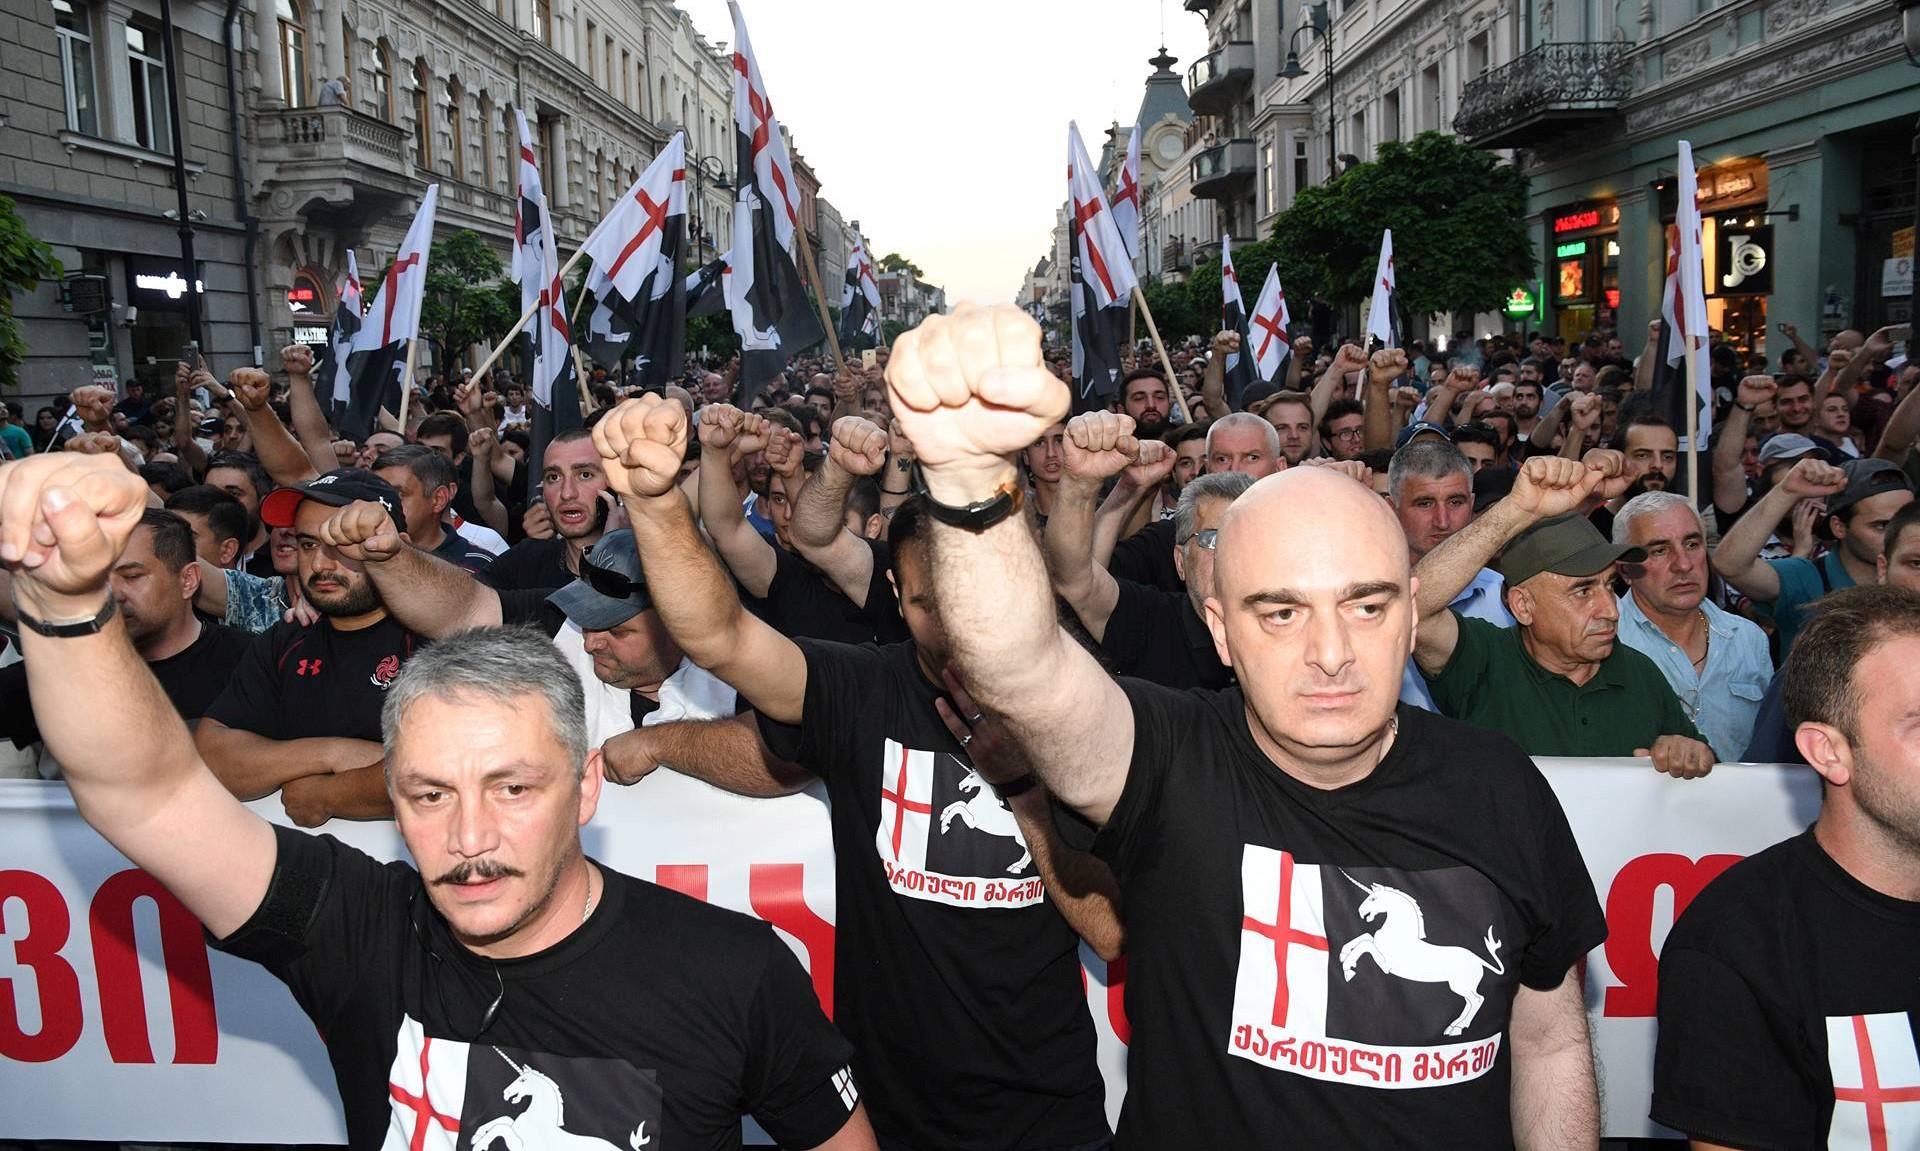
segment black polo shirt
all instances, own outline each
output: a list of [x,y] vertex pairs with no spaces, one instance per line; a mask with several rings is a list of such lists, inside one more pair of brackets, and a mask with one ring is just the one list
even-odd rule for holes
[[1175,522],[1169,518],[1155,520],[1116,545],[1107,567],[1116,579],[1131,580],[1166,591],[1179,592],[1184,590],[1184,582],[1174,564]]
[[1176,689],[1198,688],[1219,689],[1234,683],[1232,670],[1220,662],[1211,634],[1204,620],[1195,612],[1186,593],[1166,591],[1127,579],[1118,579],[1119,594],[1099,645],[1114,674],[1131,676]]

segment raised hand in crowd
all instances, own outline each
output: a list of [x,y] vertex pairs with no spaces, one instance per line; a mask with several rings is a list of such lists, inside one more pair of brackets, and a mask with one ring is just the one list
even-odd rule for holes
[[295,343],[283,347],[280,352],[281,367],[290,377],[310,379],[314,365],[314,352],[308,345]]
[[399,530],[387,508],[376,502],[361,499],[337,510],[321,524],[317,536],[319,541],[354,561],[377,563],[389,560],[409,546],[410,539]]
[[1138,462],[1141,442],[1134,436],[1134,419],[1122,413],[1096,411],[1079,414],[1067,422],[1063,462],[1067,476],[1095,488],[1104,481]]
[[828,448],[829,458],[840,468],[855,476],[879,475],[887,462],[889,437],[887,432],[872,422],[857,416],[844,416],[833,422]]
[[259,413],[267,408],[271,390],[271,380],[265,371],[251,367],[234,368],[229,374],[228,386],[233,396],[243,409],[251,413]]
[[1843,493],[1849,482],[1845,471],[1813,456],[1796,462],[1765,495],[1758,500],[1725,532],[1712,557],[1712,565],[1731,586],[1756,600],[1771,603],[1781,595],[1781,581],[1777,570],[1760,556],[1779,523],[1788,518],[1800,500],[1823,499]]

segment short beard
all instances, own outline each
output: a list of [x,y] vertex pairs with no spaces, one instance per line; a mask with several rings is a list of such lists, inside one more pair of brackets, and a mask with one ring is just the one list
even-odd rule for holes
[[370,581],[364,580],[357,583],[345,582],[343,590],[337,593],[316,593],[311,585],[316,577],[310,576],[301,583],[308,599],[321,614],[330,617],[351,617],[367,614],[383,606],[379,593]]

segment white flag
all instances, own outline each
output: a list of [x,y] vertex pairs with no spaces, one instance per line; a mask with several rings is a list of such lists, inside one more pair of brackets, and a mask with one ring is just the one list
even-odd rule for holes
[[[648,276],[660,268],[669,229],[680,226],[687,209],[683,132],[677,132],[585,241],[582,248],[593,263],[588,288],[598,297],[609,282],[628,300],[636,300]],[[656,278],[652,296],[664,290],[665,278]]]
[[799,194],[782,134],[751,47],[744,20],[737,4],[728,0],[736,35],[732,62],[735,74],[734,111],[740,184],[743,191],[750,186],[757,190],[761,199],[769,205],[775,238],[792,255]]
[[436,212],[438,186],[436,182],[427,188],[416,216],[380,286],[353,345],[356,351],[374,351],[418,337],[421,312]]
[[1140,132],[1137,124],[1133,127],[1116,182],[1111,204],[1114,221],[1130,257],[1137,258],[1140,253],[1140,203],[1139,182],[1140,160]]
[[[1675,265],[1670,275],[1669,298],[1662,313],[1677,337],[1667,340],[1669,365],[1681,362],[1689,353],[1695,357],[1696,369],[1692,374],[1699,406],[1699,430],[1703,443],[1711,431],[1713,407],[1710,372],[1707,367],[1709,331],[1705,297],[1701,218],[1698,206],[1696,173],[1690,141],[1678,141],[1678,180],[1675,221],[1676,237]],[[1687,432],[1684,427],[1677,430],[1683,438]]]
[[1391,347],[1396,345],[1393,320],[1392,299],[1396,285],[1391,230],[1383,230],[1382,244],[1375,277],[1371,287],[1372,296],[1367,325],[1367,335],[1379,338],[1384,346]]
[[1096,170],[1090,160],[1075,124],[1069,123],[1070,210],[1078,227],[1083,280],[1092,290],[1098,307],[1104,308],[1128,301],[1137,284],[1130,255],[1105,199]]
[[339,290],[338,303],[330,333],[330,340],[334,377],[331,394],[333,403],[343,405],[349,402],[351,375],[348,362],[355,335],[361,327],[364,302],[355,253],[350,247],[346,252],[347,269]]
[[1255,306],[1249,324],[1256,374],[1262,382],[1270,382],[1278,378],[1280,370],[1291,350],[1287,333],[1290,317],[1277,268],[1272,266],[1269,272]]
[[532,390],[539,403],[550,407],[553,382],[562,373],[571,369],[570,353],[571,335],[550,215],[529,124],[522,109],[515,109],[519,148],[519,194],[512,273],[520,288],[522,312],[537,310],[529,329],[533,334]]

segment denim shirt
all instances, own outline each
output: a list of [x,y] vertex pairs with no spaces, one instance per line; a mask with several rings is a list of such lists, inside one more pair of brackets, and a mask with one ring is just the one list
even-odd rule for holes
[[[1503,600],[1504,578],[1491,568],[1482,568],[1472,581],[1449,605],[1451,609],[1466,617],[1480,619],[1504,628],[1515,627],[1515,621]],[[1399,698],[1401,702],[1430,711],[1438,710],[1414,659],[1410,657],[1403,672],[1403,680]]]
[[1705,669],[1696,675],[1690,657],[1649,619],[1630,592],[1619,599],[1618,640],[1648,656],[1661,670],[1689,715],[1722,762],[1736,761],[1744,752],[1773,670],[1766,636],[1756,624],[1726,612],[1708,600],[1701,601],[1709,626],[1709,647]]

